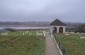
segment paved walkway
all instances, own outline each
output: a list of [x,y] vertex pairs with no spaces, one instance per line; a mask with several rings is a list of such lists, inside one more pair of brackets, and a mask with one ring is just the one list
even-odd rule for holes
[[59,51],[58,48],[57,48],[53,38],[51,37],[49,32],[47,32],[45,33],[46,41],[46,55],[59,55]]

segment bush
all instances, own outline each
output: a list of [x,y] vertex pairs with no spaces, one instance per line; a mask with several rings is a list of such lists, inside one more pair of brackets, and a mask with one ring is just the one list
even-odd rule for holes
[[79,25],[79,28],[78,26],[75,32],[78,32],[83,33],[81,32],[85,33],[85,24],[81,24],[83,25]]

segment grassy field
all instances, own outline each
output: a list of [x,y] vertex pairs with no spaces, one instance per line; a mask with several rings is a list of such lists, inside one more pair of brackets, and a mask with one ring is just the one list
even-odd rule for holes
[[81,37],[85,37],[85,34],[79,34],[81,35],[76,34],[72,34],[68,35],[57,34],[55,38],[57,39],[55,40],[58,40],[61,44],[61,45],[65,50],[65,52],[66,50],[65,55],[85,55],[85,38],[79,38]]
[[[19,32],[7,32],[4,34],[5,33],[0,33],[0,55],[45,55],[45,37],[44,39],[43,35],[36,35],[36,32],[38,31],[21,31]],[[40,32],[40,31],[39,30],[39,32]],[[6,34],[6,35],[5,36],[5,34]]]

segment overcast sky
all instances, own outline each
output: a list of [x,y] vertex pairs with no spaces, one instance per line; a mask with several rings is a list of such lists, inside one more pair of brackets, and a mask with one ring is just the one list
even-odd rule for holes
[[59,19],[63,21],[64,22],[85,22],[85,0],[0,0],[0,21],[52,21],[56,19]]

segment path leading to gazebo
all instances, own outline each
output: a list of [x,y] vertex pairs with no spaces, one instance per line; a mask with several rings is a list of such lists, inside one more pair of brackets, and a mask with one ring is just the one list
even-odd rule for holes
[[51,36],[49,32],[45,32],[46,42],[46,55],[60,55],[59,52],[58,48],[57,48],[54,40]]

